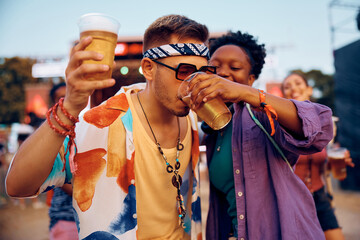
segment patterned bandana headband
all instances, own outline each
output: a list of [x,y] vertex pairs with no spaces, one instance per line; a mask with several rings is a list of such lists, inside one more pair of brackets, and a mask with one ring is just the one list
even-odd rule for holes
[[189,55],[207,57],[205,58],[209,59],[209,51],[205,44],[183,43],[179,43],[175,44],[170,44],[164,45],[147,50],[143,55],[144,59],[146,57],[151,59],[155,59],[168,57],[172,56]]

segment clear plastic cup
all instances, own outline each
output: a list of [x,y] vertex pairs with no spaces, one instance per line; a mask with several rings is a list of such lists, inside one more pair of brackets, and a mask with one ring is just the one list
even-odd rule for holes
[[327,149],[327,154],[329,162],[331,167],[331,171],[333,175],[334,178],[339,180],[343,180],[346,178],[347,174],[345,159],[345,154],[347,150],[346,148],[340,147],[331,147]]
[[[107,79],[111,78],[113,69],[113,65],[115,54],[115,50],[117,43],[118,33],[120,26],[119,22],[114,18],[108,15],[100,13],[89,13],[81,16],[78,22],[78,25],[80,33],[80,39],[84,38],[88,36],[92,36],[93,40],[90,45],[87,46],[86,51],[94,51],[103,54],[103,59],[99,61],[89,60],[84,61],[85,64],[103,64],[109,66],[109,70],[105,72],[100,73],[96,73],[86,76],[87,79],[92,80],[100,80]],[[93,107],[97,105],[102,102],[103,96],[103,89],[96,89],[91,97],[91,106]]]
[[114,18],[110,16],[104,14],[98,13],[89,13],[81,16],[78,22],[78,25],[80,33],[80,39],[84,38],[88,36],[92,36],[93,40],[92,42],[85,50],[98,52],[104,55],[104,58],[100,61],[96,61],[90,60],[84,61],[84,63],[101,64],[107,64],[110,68],[107,72],[103,73],[97,73],[89,76],[90,79],[94,79],[99,80],[104,79],[111,78],[116,44],[117,44],[118,32],[120,25],[118,21]]

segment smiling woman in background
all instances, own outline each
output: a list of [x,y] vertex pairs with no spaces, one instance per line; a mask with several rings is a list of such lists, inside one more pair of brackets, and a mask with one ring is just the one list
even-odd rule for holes
[[[296,163],[295,172],[305,184],[313,196],[316,207],[318,218],[327,240],[340,240],[344,238],[341,228],[340,228],[335,215],[334,210],[331,205],[331,201],[325,189],[325,176],[327,156],[325,147],[322,151],[309,155],[301,155]],[[286,77],[282,84],[283,93],[285,98],[290,99],[294,99],[300,101],[309,101],[312,95],[313,89],[308,83],[306,77],[298,73],[292,73]],[[353,166],[349,152],[346,152],[346,161],[348,165]]]

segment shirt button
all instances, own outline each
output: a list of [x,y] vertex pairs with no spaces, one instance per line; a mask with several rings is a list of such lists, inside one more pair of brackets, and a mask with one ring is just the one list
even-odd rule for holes
[[244,219],[244,215],[241,214],[239,217],[239,219],[243,220]]
[[238,196],[242,197],[241,196],[244,194],[242,192],[238,192]]
[[240,172],[239,168],[238,170],[237,168],[235,171],[236,174],[239,174]]
[[218,153],[220,151],[221,147],[219,145],[217,148]]
[[234,147],[233,152],[236,152],[236,149]]

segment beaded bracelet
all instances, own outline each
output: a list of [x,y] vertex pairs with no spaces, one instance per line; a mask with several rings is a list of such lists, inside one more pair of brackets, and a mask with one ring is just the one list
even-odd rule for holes
[[271,127],[271,136],[273,136],[275,132],[275,130],[273,118],[276,120],[277,120],[278,116],[275,109],[270,105],[265,103],[265,97],[266,99],[265,92],[262,90],[257,90],[259,91],[260,105],[260,109],[264,111],[265,111],[266,114],[269,120]]

